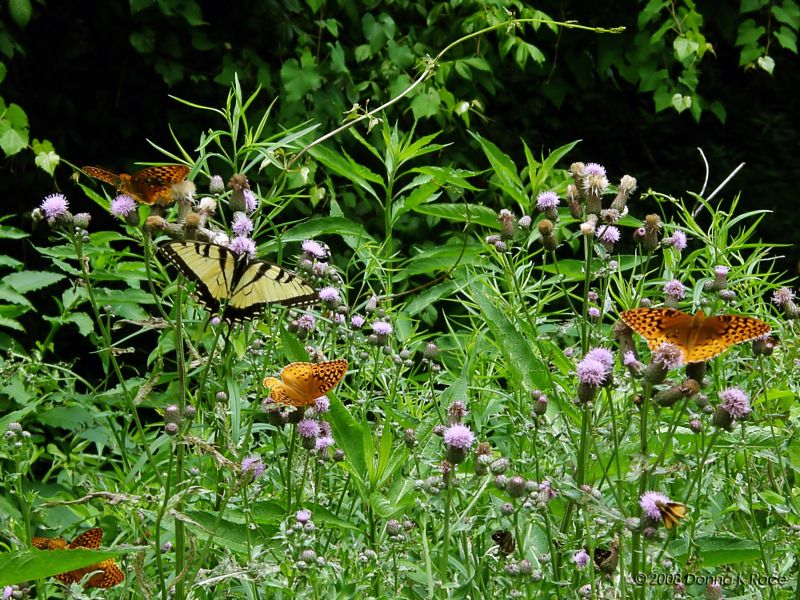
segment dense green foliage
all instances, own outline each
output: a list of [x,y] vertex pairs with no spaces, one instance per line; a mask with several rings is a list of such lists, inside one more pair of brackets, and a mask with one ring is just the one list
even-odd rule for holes
[[[777,262],[783,249],[757,238],[767,210],[749,210],[728,185],[682,196],[636,187],[635,173],[612,169],[573,138],[530,143],[526,125],[570,103],[584,77],[629,82],[653,100],[648,109],[725,120],[728,100],[703,87],[703,67],[725,42],[745,68],[781,73],[776,44],[793,56],[797,5],[746,2],[723,18],[715,7],[649,2],[628,13],[582,8],[585,24],[630,27],[615,32],[549,20],[559,7],[528,8],[520,3],[401,3],[335,7],[323,3],[244,3],[222,22],[193,2],[131,3],[129,40],[136,59],[177,90],[189,82],[206,84],[172,101],[173,130],[156,134],[158,162],[187,164],[192,183],[167,210],[141,205],[122,219],[113,193],[82,177],[67,191],[70,213],[57,210],[62,197],[49,197],[33,214],[32,234],[9,215],[0,226],[0,238],[36,253],[24,260],[17,250],[0,258],[0,490],[0,586],[23,585],[22,593],[63,594],[53,575],[115,557],[127,576],[123,585],[87,595],[130,598],[407,597],[718,597],[717,583],[728,596],[790,598],[799,590],[797,488],[797,305]],[[233,237],[250,222],[257,255],[296,270],[329,298],[308,309],[272,308],[260,319],[230,328],[193,300],[194,282],[176,274],[156,250],[166,239],[196,235],[199,229]],[[668,347],[650,352],[618,318],[623,310],[650,305],[756,317],[772,326],[776,337],[731,347],[707,363],[678,366]],[[291,411],[267,401],[263,380],[293,361],[348,359],[348,374],[318,408]],[[106,533],[99,553],[30,549],[33,536],[66,537],[100,525]],[[27,143],[27,101],[4,110],[6,139],[56,165],[52,147]],[[666,530],[650,494],[688,506],[687,516]],[[18,0],[7,6],[19,31],[35,26],[40,7]],[[114,167],[131,157],[105,149],[79,160]],[[0,32],[0,50],[15,61],[19,47],[9,21]],[[244,174],[257,205],[243,211],[237,189],[235,174]],[[63,97],[65,115],[80,112],[78,97]],[[142,132],[132,119],[119,125],[122,137]],[[596,102],[603,95],[586,87],[578,104]],[[672,334],[686,348],[700,340]],[[709,47],[711,27],[724,33]],[[110,116],[95,111],[96,129]],[[95,81],[114,70],[93,69]]]

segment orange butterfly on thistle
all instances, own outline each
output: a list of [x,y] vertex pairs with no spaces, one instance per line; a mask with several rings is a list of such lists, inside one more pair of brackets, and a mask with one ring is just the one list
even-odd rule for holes
[[628,326],[646,339],[651,350],[656,350],[664,343],[674,344],[681,352],[684,363],[704,362],[724,352],[732,346],[764,336],[771,331],[770,325],[756,318],[736,315],[720,315],[707,317],[703,311],[699,310],[693,315],[671,308],[638,308],[621,312],[621,318]]
[[85,174],[91,177],[113,185],[117,191],[128,195],[138,202],[149,205],[155,204],[158,200],[168,205],[172,200],[170,193],[172,185],[184,181],[190,170],[186,165],[160,165],[147,167],[132,174],[118,173],[96,166],[86,166],[81,169]]
[[291,363],[281,370],[281,380],[274,377],[266,377],[263,381],[264,387],[270,389],[269,395],[277,403],[298,407],[304,407],[314,404],[315,399],[324,395],[331,390],[343,379],[348,367],[348,361],[343,358],[331,361],[318,363],[300,362]]
[[[55,575],[56,579],[66,584],[79,583],[88,573],[94,573],[85,583],[83,587],[110,588],[124,581],[125,576],[113,559],[108,559],[93,565]],[[85,531],[69,543],[63,538],[32,537],[31,543],[34,547],[41,550],[86,549],[98,549],[103,538],[103,529],[98,527]]]

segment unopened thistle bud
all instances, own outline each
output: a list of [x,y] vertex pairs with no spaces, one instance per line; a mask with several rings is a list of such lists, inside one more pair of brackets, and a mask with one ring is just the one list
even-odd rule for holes
[[650,214],[645,217],[645,235],[643,241],[644,248],[648,251],[653,251],[658,246],[659,240],[659,235],[661,228],[661,222],[660,217],[656,214]]
[[501,209],[498,216],[501,227],[501,239],[513,239],[516,231],[516,219],[513,213],[507,209]]
[[635,178],[629,175],[624,175],[620,182],[617,195],[613,201],[612,200],[611,208],[617,210],[620,214],[625,210],[626,204],[631,194],[636,190],[637,182]]
[[580,219],[583,217],[578,188],[573,184],[569,184],[567,188],[567,202],[570,213],[573,218]]

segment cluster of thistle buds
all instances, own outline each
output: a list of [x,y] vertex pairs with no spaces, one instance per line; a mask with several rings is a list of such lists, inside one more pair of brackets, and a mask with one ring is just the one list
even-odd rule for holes
[[191,405],[186,405],[182,413],[177,404],[172,404],[167,406],[164,410],[165,431],[168,435],[175,436],[179,431],[184,419],[193,420],[196,415],[196,408]]

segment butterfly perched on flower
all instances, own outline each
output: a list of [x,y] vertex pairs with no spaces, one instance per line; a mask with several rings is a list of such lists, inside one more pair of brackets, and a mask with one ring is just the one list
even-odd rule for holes
[[313,404],[316,399],[324,395],[335,387],[343,379],[348,367],[348,361],[343,358],[331,361],[318,363],[300,362],[291,363],[281,370],[281,380],[274,377],[266,377],[263,381],[264,387],[270,389],[270,397],[277,403],[298,407],[305,407]]
[[504,555],[508,556],[514,553],[515,547],[515,543],[513,535],[509,530],[496,530],[490,535],[493,541]]
[[[66,584],[79,583],[88,573],[94,573],[85,583],[83,587],[110,588],[124,581],[125,575],[112,559],[107,559],[96,564],[55,575],[56,579]],[[34,547],[41,550],[86,549],[95,549],[99,548],[103,535],[103,528],[93,528],[84,532],[69,543],[63,538],[32,537],[31,543]]]
[[701,309],[693,315],[671,308],[638,308],[621,312],[621,318],[627,325],[646,339],[651,350],[656,350],[664,343],[674,344],[681,352],[684,363],[704,362],[722,353],[732,346],[763,336],[771,331],[770,325],[756,318],[736,315],[720,315],[707,317]]
[[166,204],[172,201],[170,192],[173,185],[184,181],[190,170],[186,165],[160,165],[147,167],[132,174],[118,173],[96,166],[85,166],[81,170],[89,176],[113,185],[118,192],[127,194],[140,203],[151,205],[159,201]]
[[238,323],[259,318],[271,303],[290,307],[310,304],[319,300],[317,292],[296,273],[262,260],[253,260],[245,253],[241,255],[226,247],[208,242],[194,241],[169,241],[159,247],[159,253],[174,264],[184,276],[195,283],[195,294],[202,305],[228,323]]
[[665,527],[669,530],[676,526],[687,514],[687,508],[685,504],[669,501],[671,502],[665,502],[658,500],[656,500],[655,504],[658,509]]

